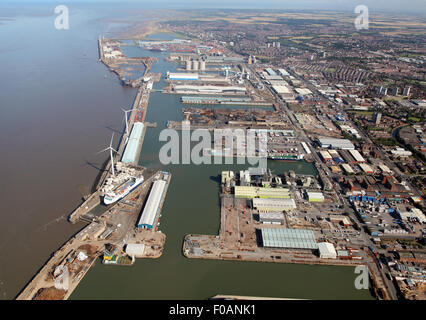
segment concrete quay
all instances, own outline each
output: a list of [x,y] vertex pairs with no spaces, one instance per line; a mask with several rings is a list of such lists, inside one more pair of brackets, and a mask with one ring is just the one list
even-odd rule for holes
[[[124,246],[129,243],[145,244],[144,255],[136,258],[159,258],[162,254],[166,236],[157,228],[153,230],[139,230],[135,227],[143,206],[149,193],[151,184],[163,174],[161,171],[145,171],[146,181],[99,217],[97,221],[89,224],[65,243],[62,247],[57,250],[20,293],[15,299],[20,300],[67,300],[93,264],[103,255],[106,244],[111,244],[123,250]],[[166,187],[155,223],[158,223],[170,180],[172,176],[169,174]],[[81,252],[85,255],[80,257]]]

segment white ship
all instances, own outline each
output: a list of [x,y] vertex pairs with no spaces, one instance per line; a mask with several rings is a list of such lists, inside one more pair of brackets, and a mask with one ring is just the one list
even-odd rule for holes
[[131,177],[117,187],[113,190],[105,193],[104,198],[103,200],[106,205],[113,203],[123,198],[127,195],[134,189],[141,184],[144,180],[143,176],[137,176],[139,177],[132,176]]

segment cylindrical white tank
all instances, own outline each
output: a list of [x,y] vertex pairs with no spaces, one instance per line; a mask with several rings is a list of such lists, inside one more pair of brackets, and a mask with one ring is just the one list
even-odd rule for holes
[[192,67],[193,70],[198,70],[199,66],[199,64],[198,60],[194,60],[192,65],[193,69]]
[[186,62],[186,70],[191,70],[191,62],[192,61],[188,60]]

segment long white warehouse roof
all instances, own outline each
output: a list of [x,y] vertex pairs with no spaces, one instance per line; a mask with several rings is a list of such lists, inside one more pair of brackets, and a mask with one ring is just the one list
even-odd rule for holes
[[198,73],[170,73],[169,75],[169,79],[172,80],[198,80],[199,76]]
[[279,209],[282,208],[296,208],[296,204],[294,200],[293,199],[285,198],[282,199],[278,198],[253,198],[253,206],[256,208],[268,207],[273,208]]
[[272,88],[276,93],[281,94],[285,94],[292,93],[292,92],[287,86],[281,85],[273,85]]
[[132,129],[129,139],[126,145],[125,150],[122,156],[121,161],[125,163],[131,163],[135,161],[139,144],[142,137],[142,136],[144,125],[142,122],[135,122]]
[[360,153],[356,150],[348,150],[353,157],[357,162],[365,162],[365,160]]
[[162,180],[158,180],[154,182],[154,183],[143,211],[140,219],[138,223],[138,227],[141,228],[143,227],[152,228],[157,214],[164,190],[166,185],[166,181]]
[[336,259],[337,255],[336,251],[333,244],[325,242],[317,243],[320,254],[320,257],[323,258],[329,258]]
[[308,146],[305,142],[301,142],[302,146],[307,154],[311,154],[311,152]]
[[321,147],[325,148],[342,149],[355,149],[355,148],[351,141],[347,139],[329,138],[319,138],[318,140]]

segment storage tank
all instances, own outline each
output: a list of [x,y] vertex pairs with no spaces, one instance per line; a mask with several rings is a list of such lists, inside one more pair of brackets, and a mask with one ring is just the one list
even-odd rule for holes
[[193,70],[198,70],[199,66],[199,61],[198,60],[194,60],[192,65],[193,69],[192,67]]
[[192,61],[188,60],[186,62],[186,70],[191,70],[191,62]]

